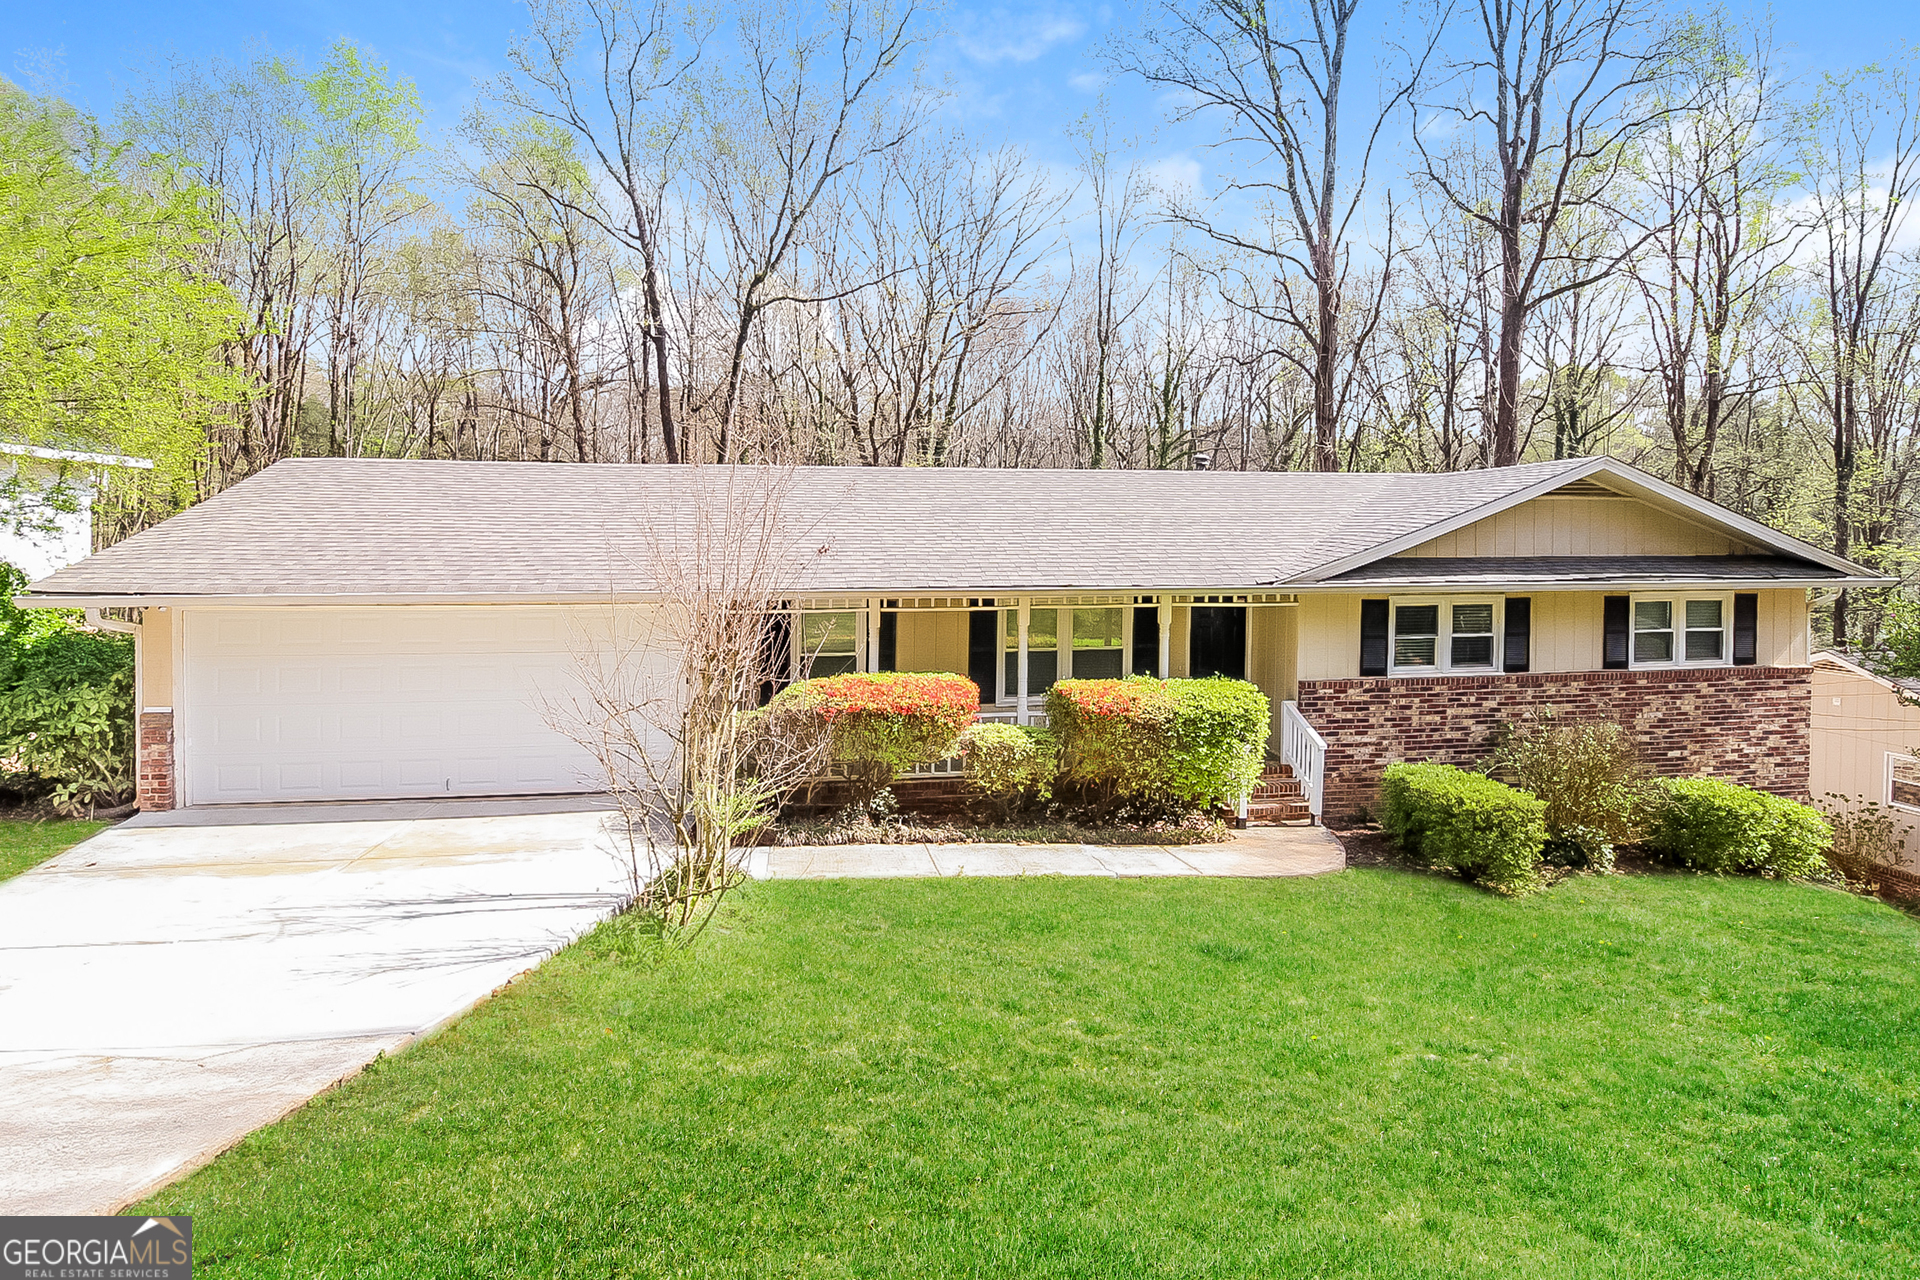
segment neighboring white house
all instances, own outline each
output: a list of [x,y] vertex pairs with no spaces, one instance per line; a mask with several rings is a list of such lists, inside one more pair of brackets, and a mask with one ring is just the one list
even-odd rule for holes
[[86,558],[92,551],[91,506],[100,471],[110,466],[148,471],[154,465],[147,459],[0,442],[0,475],[4,475],[7,502],[0,523],[0,558],[22,569],[31,582]]
[[1909,829],[1901,843],[1900,866],[1920,867],[1920,756],[1920,681],[1897,680],[1873,673],[1850,657],[1828,650],[1813,655],[1810,792],[1817,803],[1833,793],[1892,807],[1897,823]]

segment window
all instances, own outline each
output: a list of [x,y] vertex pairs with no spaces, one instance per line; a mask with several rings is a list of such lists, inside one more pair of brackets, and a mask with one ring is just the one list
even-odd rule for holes
[[1492,670],[1494,663],[1494,606],[1489,603],[1456,603],[1451,608],[1450,665],[1455,670],[1478,668]]
[[1634,597],[1632,603],[1631,666],[1723,665],[1729,658],[1728,622],[1731,612],[1728,596],[1699,597]]
[[1890,805],[1911,810],[1920,810],[1920,762],[1911,754],[1888,752],[1886,756],[1888,784],[1886,802]]
[[858,669],[859,613],[849,612],[803,613],[800,631],[800,661],[811,677],[851,673]]
[[1078,679],[1120,678],[1124,673],[1123,612],[1121,608],[1077,608],[1072,611],[1071,655],[1071,676]]
[[1495,671],[1501,608],[1499,599],[1393,600],[1392,604],[1390,647],[1392,674],[1429,674],[1449,672]]
[[[1030,698],[1039,698],[1057,680],[1059,671],[1059,609],[1030,609],[1028,631],[1028,693]],[[1002,698],[1013,701],[1019,697],[1019,612],[1011,609],[1004,612],[1005,679],[1002,689]]]
[[1439,605],[1435,604],[1397,605],[1394,612],[1393,665],[1397,668],[1438,668]]

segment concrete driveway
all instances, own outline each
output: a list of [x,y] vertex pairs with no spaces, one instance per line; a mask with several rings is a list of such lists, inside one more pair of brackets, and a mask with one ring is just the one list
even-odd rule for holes
[[107,1212],[190,1169],[368,1062],[456,1016],[619,908],[629,880],[600,810],[564,800],[256,807],[230,813],[189,811],[133,819],[0,886],[0,1214]]

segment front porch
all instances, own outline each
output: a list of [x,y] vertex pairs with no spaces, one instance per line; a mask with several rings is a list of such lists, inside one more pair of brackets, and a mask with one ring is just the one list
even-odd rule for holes
[[[825,597],[797,600],[788,629],[790,669],[796,676],[891,671],[963,673],[981,689],[981,720],[1043,726],[1045,693],[1059,679],[1118,678],[1135,674],[1171,678],[1224,677],[1247,680],[1266,694],[1272,705],[1268,744],[1269,774],[1239,806],[1239,819],[1319,821],[1326,745],[1298,711],[1299,597],[1287,592],[1122,592],[1118,591],[952,597],[902,596]],[[916,778],[935,779],[960,773],[959,762],[949,759],[913,771]]]

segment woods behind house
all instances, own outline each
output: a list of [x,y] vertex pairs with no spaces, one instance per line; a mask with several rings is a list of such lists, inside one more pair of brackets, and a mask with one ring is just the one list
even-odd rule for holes
[[[1763,25],[1620,0],[1493,0],[1429,10],[1347,0],[1167,0],[1107,51],[1108,73],[1162,90],[1179,126],[1208,131],[1202,183],[1167,184],[1099,109],[1062,125],[1077,161],[1069,173],[971,128],[922,65],[938,16],[900,5],[677,7],[640,0],[535,1],[524,32],[465,118],[431,131],[413,86],[347,42],[311,65],[277,54],[156,67],[110,121],[87,121],[53,98],[0,93],[1,420],[9,436],[138,452],[163,464],[106,494],[98,537],[109,542],[292,454],[631,463],[728,461],[925,466],[1182,468],[1451,470],[1604,452],[1858,560],[1908,574],[1920,409],[1920,229],[1908,216],[1920,183],[1920,67],[1905,53],[1851,73],[1790,78]],[[1822,615],[1844,641],[1875,640],[1889,603],[1858,591]]]

